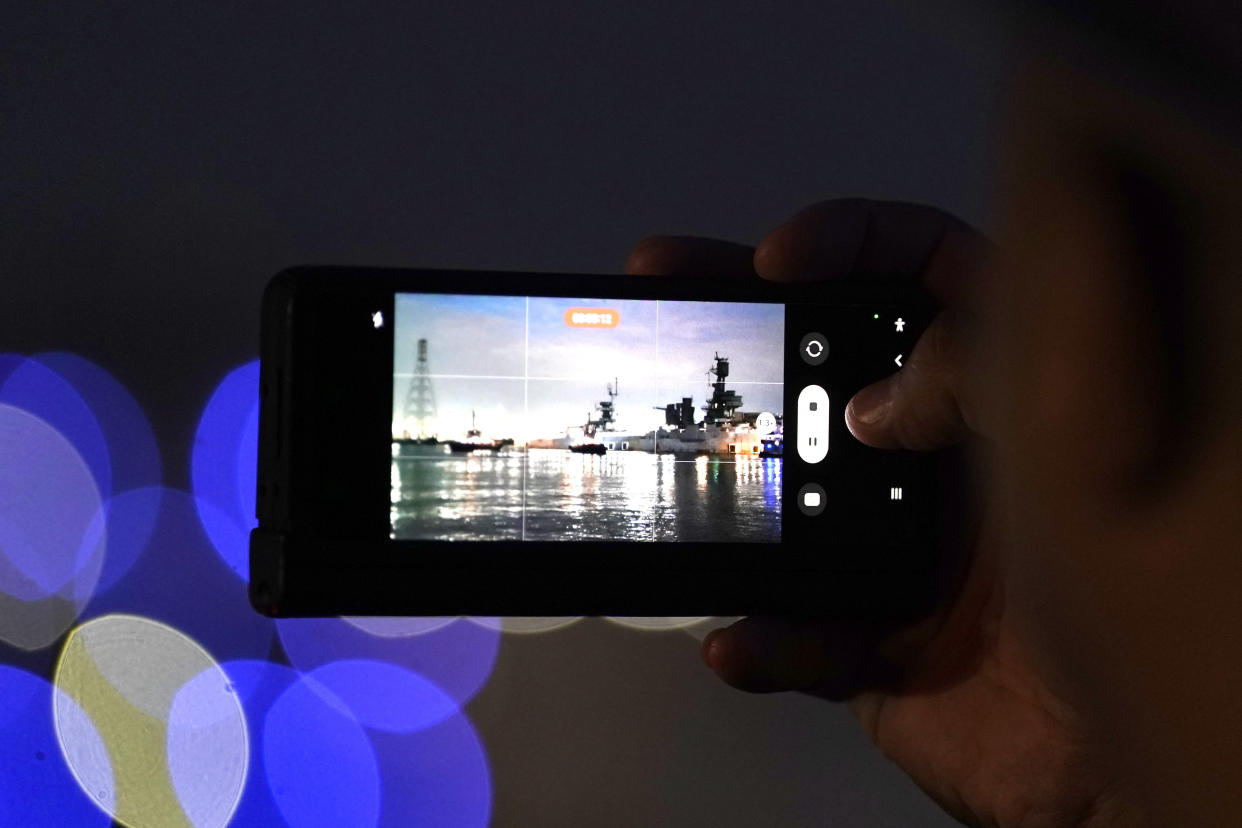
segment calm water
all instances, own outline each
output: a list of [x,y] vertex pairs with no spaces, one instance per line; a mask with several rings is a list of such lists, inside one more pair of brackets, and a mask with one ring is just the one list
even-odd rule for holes
[[408,446],[392,462],[392,517],[394,537],[401,539],[487,540],[492,539],[562,540],[611,539],[642,540],[754,541],[777,542],[780,538],[782,459],[774,458],[697,457],[684,459],[641,452],[611,452],[601,456],[576,454],[557,449],[505,450],[498,453],[450,454],[445,446]]

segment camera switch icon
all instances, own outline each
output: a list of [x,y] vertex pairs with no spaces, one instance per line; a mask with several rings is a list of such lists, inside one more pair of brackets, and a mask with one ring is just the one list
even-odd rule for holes
[[802,337],[799,346],[799,354],[803,362],[812,366],[821,365],[828,357],[829,348],[826,336],[819,332],[811,332]]

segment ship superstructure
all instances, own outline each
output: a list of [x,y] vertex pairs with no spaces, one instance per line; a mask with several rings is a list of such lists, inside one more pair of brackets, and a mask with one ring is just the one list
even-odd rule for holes
[[689,453],[759,455],[764,452],[764,436],[756,424],[761,412],[745,412],[741,410],[743,399],[739,393],[727,387],[729,372],[729,359],[716,352],[711,366],[707,372],[711,394],[703,408],[704,414],[702,420],[695,422],[695,409],[692,397],[683,397],[680,402],[669,403],[662,407],[665,414],[665,425],[651,433],[651,448],[644,444],[641,448],[659,453]]
[[716,352],[707,372],[710,395],[702,407],[703,415],[700,420],[693,397],[683,397],[678,401],[654,407],[664,413],[664,425],[650,431],[635,433],[616,428],[616,399],[619,387],[616,381],[608,386],[608,400],[599,402],[584,426],[571,426],[563,437],[531,440],[532,448],[562,448],[578,453],[602,454],[611,451],[640,451],[663,454],[719,454],[782,457],[783,421],[782,415],[742,411],[743,397],[728,386],[729,359]]

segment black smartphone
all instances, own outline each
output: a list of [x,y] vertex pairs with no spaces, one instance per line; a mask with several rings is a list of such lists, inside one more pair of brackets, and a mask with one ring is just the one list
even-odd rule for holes
[[845,404],[858,389],[897,370],[936,310],[919,288],[895,284],[777,284],[754,280],[535,273],[318,267],[287,270],[272,278],[263,299],[257,529],[251,534],[251,603],[271,616],[384,615],[918,615],[929,600],[946,513],[936,455],[871,449],[853,438],[844,419]]

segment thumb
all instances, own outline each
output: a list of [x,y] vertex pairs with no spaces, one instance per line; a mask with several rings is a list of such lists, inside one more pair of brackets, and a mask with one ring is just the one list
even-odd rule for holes
[[850,401],[845,412],[847,425],[855,437],[865,444],[882,449],[935,450],[959,443],[972,431],[977,431],[966,400],[967,316],[964,312],[945,310],[940,313],[926,329],[900,371],[859,391]]

